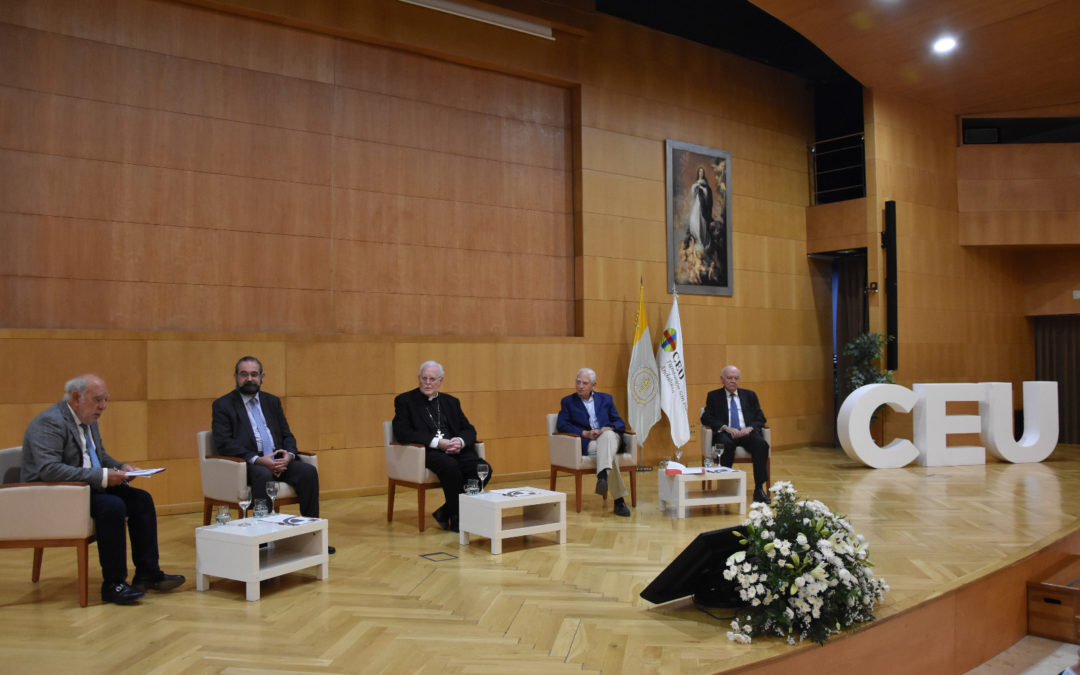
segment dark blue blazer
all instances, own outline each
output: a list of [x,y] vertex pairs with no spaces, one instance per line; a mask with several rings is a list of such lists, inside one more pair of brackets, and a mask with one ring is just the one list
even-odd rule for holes
[[[588,412],[578,393],[574,393],[565,397],[561,401],[561,407],[557,420],[557,431],[573,433],[579,436],[583,430],[591,428]],[[592,395],[594,399],[594,405],[597,421],[600,427],[608,426],[613,428],[620,436],[620,451],[623,444],[621,436],[626,430],[625,422],[619,415],[611,395],[594,391]],[[589,439],[581,438],[583,454],[587,454]]]

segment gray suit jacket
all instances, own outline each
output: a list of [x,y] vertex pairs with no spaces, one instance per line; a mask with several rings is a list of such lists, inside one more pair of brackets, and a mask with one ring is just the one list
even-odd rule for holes
[[122,463],[111,457],[104,451],[97,423],[90,425],[91,434],[102,468],[82,468],[82,449],[78,436],[82,433],[66,402],[62,400],[41,413],[31,421],[25,433],[22,446],[21,481],[26,482],[84,482],[89,484],[92,490],[102,491],[104,468],[120,469]]

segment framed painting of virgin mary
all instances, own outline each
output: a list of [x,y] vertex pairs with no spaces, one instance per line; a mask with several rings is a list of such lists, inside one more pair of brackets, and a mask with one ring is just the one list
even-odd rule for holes
[[729,296],[733,295],[731,223],[731,153],[727,151],[666,139],[666,181],[668,253],[668,288],[677,292]]

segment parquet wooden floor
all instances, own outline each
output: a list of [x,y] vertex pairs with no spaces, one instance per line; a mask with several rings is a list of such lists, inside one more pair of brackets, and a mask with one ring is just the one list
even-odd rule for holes
[[[0,550],[0,673],[178,673],[713,673],[804,648],[766,639],[745,647],[726,641],[727,623],[698,612],[686,600],[654,607],[637,594],[699,532],[742,522],[736,511],[702,510],[687,519],[671,519],[656,509],[656,473],[640,473],[638,506],[627,520],[601,510],[601,498],[588,494],[583,513],[568,512],[568,542],[561,547],[553,535],[507,540],[502,556],[491,556],[486,538],[459,548],[456,534],[441,531],[432,521],[424,534],[416,530],[413,492],[400,495],[394,523],[385,523],[385,496],[324,500],[324,516],[330,519],[330,541],[337,547],[326,582],[304,572],[262,583],[262,601],[246,603],[241,583],[216,579],[207,593],[194,591],[194,530],[201,513],[159,517],[162,568],[189,578],[177,593],[153,594],[135,607],[101,605],[96,550],[91,553],[91,607],[78,607],[73,551],[48,549],[40,583],[30,583],[31,551]],[[1044,464],[872,470],[850,461],[839,448],[800,448],[774,452],[773,479],[791,480],[804,496],[819,499],[847,518],[871,543],[871,556],[892,588],[878,616],[895,614],[1036,551],[1080,528],[1080,446],[1061,446]],[[546,487],[546,479],[498,483]],[[570,478],[560,479],[559,490],[573,490]]]

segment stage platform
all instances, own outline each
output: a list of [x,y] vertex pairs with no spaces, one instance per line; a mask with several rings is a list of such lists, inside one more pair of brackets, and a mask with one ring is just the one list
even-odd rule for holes
[[[152,594],[133,608],[100,604],[100,568],[91,552],[91,607],[78,607],[73,551],[46,550],[41,583],[30,583],[31,550],[0,550],[0,662],[5,672],[204,673],[208,672],[415,673],[685,673],[878,672],[926,675],[963,673],[1005,649],[1026,633],[1026,583],[1067,554],[1080,554],[1080,446],[1061,445],[1045,463],[874,470],[855,463],[838,448],[781,449],[773,454],[773,480],[790,480],[804,497],[821,499],[867,537],[876,571],[893,589],[878,609],[878,620],[832,640],[823,648],[811,642],[792,647],[773,637],[740,646],[725,639],[728,623],[697,611],[688,600],[653,606],[637,595],[699,532],[742,523],[735,509],[694,511],[688,519],[674,519],[656,509],[656,472],[639,472],[639,502],[629,519],[614,516],[585,480],[584,511],[567,513],[567,544],[545,534],[507,541],[502,556],[491,556],[488,541],[477,537],[465,547],[431,520],[425,533],[417,532],[413,491],[398,494],[394,522],[386,523],[386,495],[323,500],[323,516],[330,520],[330,542],[337,547],[326,582],[302,573],[263,583],[260,602],[245,602],[238,581],[215,581],[207,593],[194,591],[194,531],[201,513],[159,517],[162,566],[167,572],[187,574],[188,583],[175,593]],[[527,479],[498,477],[494,487],[546,486],[546,476]],[[562,478],[557,489],[572,491],[572,478]],[[437,507],[442,495],[434,490],[427,501]]]

